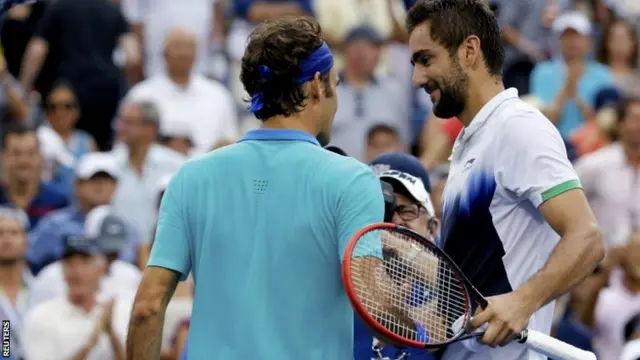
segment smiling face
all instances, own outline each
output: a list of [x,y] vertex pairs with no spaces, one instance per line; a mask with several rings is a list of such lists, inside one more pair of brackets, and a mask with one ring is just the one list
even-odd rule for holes
[[451,53],[443,46],[432,38],[430,27],[430,22],[423,22],[411,32],[409,43],[412,55],[413,75],[412,80],[414,87],[424,89],[431,97],[434,115],[440,118],[449,118],[458,116],[466,107],[468,96],[469,78],[461,66],[457,53]]

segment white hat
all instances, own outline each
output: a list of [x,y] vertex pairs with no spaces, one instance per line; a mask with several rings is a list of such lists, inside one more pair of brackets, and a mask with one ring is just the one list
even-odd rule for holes
[[435,216],[435,211],[431,200],[430,195],[426,190],[424,184],[420,178],[411,175],[407,173],[395,170],[391,170],[384,172],[380,175],[380,179],[394,180],[399,184],[418,202],[426,209],[429,216]]
[[100,172],[104,172],[114,178],[118,178],[119,172],[119,168],[117,163],[111,154],[94,152],[95,153],[89,153],[80,158],[76,167],[76,177],[85,180],[89,179]]
[[552,29],[555,33],[559,34],[569,29],[572,29],[576,31],[580,34],[586,36],[591,35],[592,29],[591,23],[587,17],[582,12],[576,11],[571,11],[561,15],[554,21],[552,25]]

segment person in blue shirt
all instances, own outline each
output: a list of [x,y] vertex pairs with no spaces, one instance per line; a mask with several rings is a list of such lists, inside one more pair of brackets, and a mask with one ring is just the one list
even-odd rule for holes
[[[439,228],[439,220],[436,216],[429,192],[430,188],[429,174],[419,160],[410,155],[398,152],[389,152],[381,155],[373,159],[370,165],[379,176],[381,181],[386,182],[392,186],[395,194],[395,204],[390,212],[385,215],[386,220],[398,225],[411,229],[429,240],[434,241]],[[403,353],[408,359],[423,360],[432,360],[436,358],[424,349],[406,348],[402,349],[389,345],[381,345],[371,334],[359,318],[355,315],[354,340],[354,360],[403,359]],[[423,304],[415,304],[419,306]]]
[[[331,51],[322,39],[320,25],[313,18],[295,18],[261,23],[251,35],[243,58],[241,79],[251,99],[250,111],[263,122],[262,128],[250,131],[238,142],[187,162],[172,178],[162,200],[154,245],[136,297],[127,341],[128,359],[158,359],[164,313],[177,283],[192,272],[195,284],[194,301],[188,339],[188,359],[319,360],[351,360],[353,355],[353,312],[341,282],[341,260],[348,241],[360,228],[384,220],[384,202],[380,182],[370,168],[354,159],[338,155],[321,147],[329,142],[332,122],[337,108],[336,89],[339,80]],[[353,262],[366,271],[376,271],[371,266],[381,266],[382,242],[380,237],[372,236],[360,241],[371,241],[370,253],[356,253]]]
[[590,36],[592,32],[591,23],[585,15],[579,12],[569,12],[558,17],[553,24],[553,30],[558,36],[562,56],[536,65],[531,74],[530,81],[530,90],[532,95],[541,100],[544,105],[546,116],[554,123],[565,140],[569,139],[574,131],[580,128],[583,123],[594,116],[593,111],[596,99],[596,95],[600,89],[613,85],[613,75],[607,66],[600,64],[589,58],[590,44]]
[[7,129],[3,139],[2,156],[3,178],[0,187],[0,205],[10,206],[22,209],[28,215],[31,228],[35,227],[44,216],[53,211],[68,206],[68,199],[62,191],[55,186],[41,181],[43,159],[40,149],[40,143],[37,135],[34,130],[19,124],[14,124]]

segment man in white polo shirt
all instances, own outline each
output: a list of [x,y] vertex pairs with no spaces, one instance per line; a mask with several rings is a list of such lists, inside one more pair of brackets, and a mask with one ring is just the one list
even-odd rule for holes
[[[452,258],[478,290],[488,298],[489,305],[484,309],[477,309],[471,326],[485,330],[480,344],[475,340],[452,344],[442,350],[441,359],[490,360],[535,360],[546,358],[511,340],[525,327],[549,334],[553,312],[553,300],[591,273],[604,254],[600,234],[577,177],[567,157],[564,145],[556,128],[539,111],[520,100],[515,89],[505,90],[501,78],[504,55],[499,27],[494,15],[484,0],[451,1],[447,0],[420,1],[408,13],[407,20],[414,71],[413,82],[416,87],[424,88],[432,98],[434,114],[440,118],[457,117],[465,126],[456,140],[451,158],[451,168],[444,194],[443,214],[439,244]],[[455,32],[444,24],[458,24]]]

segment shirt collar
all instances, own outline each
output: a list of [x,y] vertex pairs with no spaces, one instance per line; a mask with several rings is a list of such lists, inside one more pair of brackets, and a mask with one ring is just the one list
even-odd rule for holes
[[318,146],[321,146],[317,139],[310,134],[299,130],[289,129],[269,129],[264,128],[260,129],[254,129],[247,132],[238,142],[249,141],[249,140],[260,141],[278,140],[291,141],[299,141],[308,142]]
[[484,105],[474,118],[469,125],[464,128],[460,134],[460,141],[466,141],[484,125],[498,107],[505,101],[518,98],[518,91],[514,88],[510,88],[501,92]]

